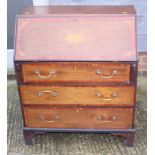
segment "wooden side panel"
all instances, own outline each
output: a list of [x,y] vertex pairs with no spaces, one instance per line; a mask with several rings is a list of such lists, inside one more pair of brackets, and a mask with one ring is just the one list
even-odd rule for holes
[[52,62],[46,63],[48,62],[42,62],[44,63],[38,62],[40,63],[28,63],[22,64],[23,79],[25,83],[32,82],[38,82],[42,83],[47,82],[94,82],[96,83],[99,82],[128,82],[130,79],[130,64],[124,63],[118,63],[88,62]]
[[91,105],[100,106],[119,106],[117,105],[126,106],[132,106],[134,102],[134,86],[75,86],[52,86],[32,85],[21,85],[20,87],[20,91],[22,99],[22,103],[25,105],[56,105],[60,106],[65,105],[73,106],[77,105],[86,106],[86,105],[93,106]]
[[124,16],[116,15],[87,15],[75,15],[55,15],[44,18],[40,17],[22,18],[18,18],[17,23],[16,46],[15,52],[16,50],[15,60],[47,60],[51,61],[53,60],[57,60],[64,61],[62,60],[83,61],[106,61],[135,61],[136,59],[135,20],[135,15],[122,15]]
[[132,120],[132,109],[125,108],[121,109],[115,108],[114,109],[110,108],[61,108],[58,109],[49,107],[49,108],[40,107],[35,108],[29,107],[25,107],[24,110],[25,117],[26,127],[41,128],[81,128],[102,129],[127,129],[131,128]]

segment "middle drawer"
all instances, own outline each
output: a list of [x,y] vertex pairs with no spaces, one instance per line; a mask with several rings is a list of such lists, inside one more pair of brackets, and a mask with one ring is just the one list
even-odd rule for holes
[[134,102],[134,93],[135,89],[134,86],[82,86],[59,86],[51,85],[53,86],[39,85],[22,85],[18,87],[20,88],[21,99],[23,104],[26,105],[58,105],[63,106],[61,105],[66,105],[73,106],[71,105],[88,106],[132,106]]

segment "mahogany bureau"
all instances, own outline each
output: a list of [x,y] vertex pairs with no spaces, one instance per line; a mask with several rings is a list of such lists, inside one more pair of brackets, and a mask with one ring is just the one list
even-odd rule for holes
[[18,14],[16,19],[15,40],[15,59],[14,57],[16,75],[23,119],[23,131],[26,144],[33,144],[35,134],[44,134],[48,132],[90,132],[105,133],[123,136],[126,140],[126,145],[133,146],[135,134],[134,121],[134,116],[136,97],[137,64],[136,35],[136,12],[133,6],[53,6],[49,7],[31,7],[25,8]]

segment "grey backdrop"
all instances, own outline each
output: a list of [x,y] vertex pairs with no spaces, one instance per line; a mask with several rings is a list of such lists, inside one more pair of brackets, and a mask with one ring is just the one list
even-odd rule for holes
[[[86,5],[84,4],[91,5],[101,5],[99,4],[106,5],[134,5],[136,9],[137,13],[137,28],[138,46],[138,51],[146,51],[147,45],[147,23],[146,25],[147,17],[146,15],[147,11],[147,5],[146,0],[51,0],[51,5],[59,4],[60,5],[64,5],[62,4],[69,5]],[[8,32],[8,49],[12,49],[13,47],[13,40],[14,26],[15,16],[20,9],[25,6],[32,5],[32,0],[8,0],[8,28],[7,26]]]
[[20,11],[22,7],[32,5],[32,0],[7,0],[7,13],[8,11],[7,16],[7,48],[9,49],[13,49],[13,41],[14,31],[15,19],[15,15]]

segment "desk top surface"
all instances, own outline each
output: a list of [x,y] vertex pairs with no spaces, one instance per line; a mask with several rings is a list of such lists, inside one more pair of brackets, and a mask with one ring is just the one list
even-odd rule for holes
[[42,15],[59,14],[136,14],[136,12],[134,6],[130,5],[106,5],[108,6],[104,5],[80,5],[82,6],[76,5],[63,5],[59,6],[55,5],[56,6],[45,6],[31,7],[27,7],[23,8],[19,14],[20,15],[35,15],[33,16]]

